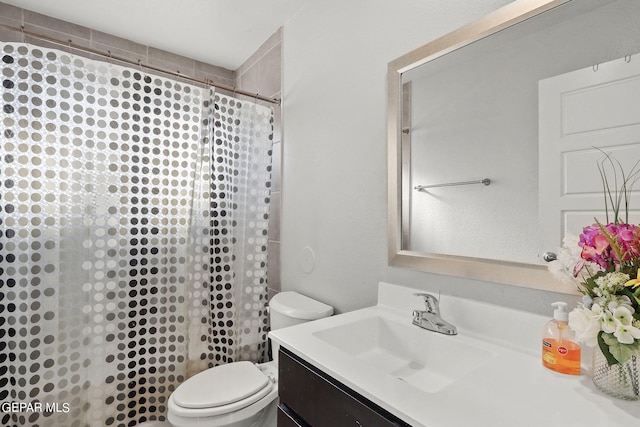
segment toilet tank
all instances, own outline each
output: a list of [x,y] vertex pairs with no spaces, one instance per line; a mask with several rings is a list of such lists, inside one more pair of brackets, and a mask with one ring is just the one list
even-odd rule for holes
[[271,330],[274,330],[318,319],[333,315],[333,307],[298,293],[290,291],[286,291],[278,293],[272,297],[269,303],[270,322]]

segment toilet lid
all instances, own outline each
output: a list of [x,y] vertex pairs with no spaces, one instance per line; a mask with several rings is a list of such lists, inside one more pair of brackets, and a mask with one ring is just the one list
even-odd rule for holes
[[314,320],[329,316],[333,313],[333,307],[320,302],[293,291],[284,291],[278,293],[271,298],[269,305],[273,310],[295,319],[306,320]]
[[214,367],[197,374],[187,380],[174,391],[173,396],[175,403],[184,408],[200,409],[217,407],[231,404],[255,395],[259,398],[265,395],[260,391],[271,385],[269,378],[257,367],[252,362],[242,361]]

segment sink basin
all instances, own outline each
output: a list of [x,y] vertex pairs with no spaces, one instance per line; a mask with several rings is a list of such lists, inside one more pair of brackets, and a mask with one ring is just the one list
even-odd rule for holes
[[409,323],[405,324],[380,316],[373,316],[313,332],[313,336],[319,339],[380,372],[394,377],[426,392],[433,393],[442,389],[488,362],[495,354],[458,335],[448,336],[422,329]]

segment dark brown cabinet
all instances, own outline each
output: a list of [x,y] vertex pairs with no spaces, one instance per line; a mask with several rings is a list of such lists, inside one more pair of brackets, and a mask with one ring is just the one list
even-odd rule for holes
[[280,402],[278,414],[278,427],[310,426],[319,427],[408,427],[411,426],[307,362],[296,356],[285,348],[281,346],[279,354],[279,394]]

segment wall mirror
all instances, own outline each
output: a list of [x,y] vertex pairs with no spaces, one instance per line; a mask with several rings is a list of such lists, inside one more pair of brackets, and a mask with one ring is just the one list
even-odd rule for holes
[[[430,272],[567,293],[576,293],[575,287],[557,282],[549,273],[541,254],[559,247],[568,222],[557,221],[561,230],[553,230],[547,218],[549,206],[540,202],[542,192],[553,193],[555,183],[539,144],[541,136],[548,133],[541,120],[542,115],[563,115],[541,101],[543,82],[573,73],[603,75],[610,63],[640,66],[640,26],[636,24],[640,11],[640,0],[517,0],[480,20],[433,41],[389,63],[388,72],[388,236],[390,265]],[[593,161],[592,194],[602,192],[592,147],[607,146],[606,125],[590,134],[591,151],[584,150],[580,162]],[[586,210],[578,218],[587,226],[594,217]],[[640,126],[632,116],[621,126]],[[621,153],[624,158],[640,154],[640,150]]]

